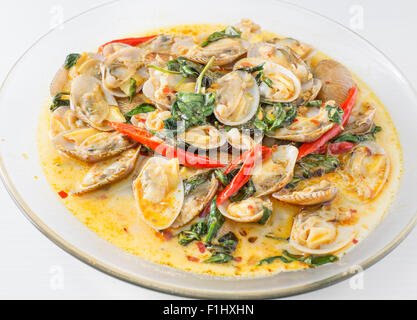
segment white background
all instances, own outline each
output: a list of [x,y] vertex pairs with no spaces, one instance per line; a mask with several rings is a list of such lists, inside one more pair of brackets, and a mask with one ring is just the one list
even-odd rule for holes
[[[20,212],[9,197],[3,186],[0,183],[0,298],[97,299],[169,299],[174,297],[134,286],[123,282],[101,273],[77,260],[57,247],[32,226]],[[413,84],[417,87],[417,60],[415,54],[417,50],[417,43],[415,39],[417,2],[406,0],[338,0],[292,0],[291,2],[313,10],[334,19],[351,28],[369,40],[393,60]],[[352,289],[351,281],[345,281],[331,287],[295,297],[293,299],[417,299],[417,230],[414,230],[402,244],[384,259],[366,271],[363,276],[363,289]],[[104,0],[79,0],[63,1],[53,0],[31,1],[8,1],[2,0],[0,6],[0,31],[2,46],[0,65],[0,81],[2,81],[13,64],[23,52],[55,23],[56,9],[62,7],[65,20],[81,12],[108,1]],[[63,282],[55,283],[56,275],[62,276]],[[194,5],[198,5],[199,1],[193,1]],[[363,21],[359,18],[362,11]],[[258,0],[261,9],[262,0]],[[170,0],[171,5],[176,1]]]

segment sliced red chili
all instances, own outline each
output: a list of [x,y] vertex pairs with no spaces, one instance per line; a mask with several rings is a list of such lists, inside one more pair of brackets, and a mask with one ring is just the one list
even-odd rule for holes
[[58,194],[62,199],[64,199],[68,197],[68,193],[64,191],[59,191]]
[[328,131],[315,141],[310,143],[304,143],[299,149],[298,160],[310,154],[315,152],[325,145],[327,142],[342,132],[342,128],[346,125],[350,117],[353,108],[355,104],[358,93],[358,89],[356,87],[352,87],[349,91],[348,97],[344,103],[342,104],[341,108],[344,112],[342,123],[342,127],[340,125],[336,124]]
[[98,52],[101,53],[106,46],[113,43],[121,43],[126,44],[132,46],[136,46],[147,41],[156,37],[156,35],[152,35],[152,36],[141,37],[127,38],[123,39],[119,39],[108,42],[104,44],[99,47]]

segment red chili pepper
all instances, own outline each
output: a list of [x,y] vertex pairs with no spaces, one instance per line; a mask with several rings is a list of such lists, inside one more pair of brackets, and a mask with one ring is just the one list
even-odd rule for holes
[[204,243],[200,242],[196,242],[196,244],[198,248],[200,253],[205,253],[206,249],[206,247]]
[[123,39],[119,39],[108,42],[104,44],[99,47],[98,52],[100,53],[103,51],[104,47],[110,44],[115,43],[120,43],[127,44],[131,46],[136,46],[147,41],[156,37],[156,35],[152,35],[152,36],[141,37],[127,38]]
[[196,168],[213,168],[224,167],[224,164],[212,159],[194,154],[186,151],[182,149],[171,146],[155,136],[145,129],[140,128],[129,124],[123,123],[111,122],[110,125],[119,132],[128,135],[132,139],[150,148],[165,157],[172,158],[178,158],[180,164],[186,166]]
[[191,256],[187,256],[188,261],[195,262],[199,262],[199,259],[195,257]]
[[337,142],[339,143],[334,143],[329,145],[328,148],[332,154],[342,154],[347,152],[351,150],[355,145],[354,143],[350,142]]
[[58,195],[63,199],[64,199],[68,197],[68,193],[64,191],[60,191],[59,193],[58,191]]
[[218,196],[216,204],[218,206],[225,202],[229,198],[249,181],[252,172],[256,162],[257,155],[261,151],[262,147],[256,143],[252,149],[251,149],[242,166],[238,173],[234,177],[231,182]]
[[[297,161],[308,155],[318,150],[323,146],[330,140],[343,131],[340,125],[336,124],[328,131],[315,141],[310,143],[304,143],[299,149],[299,153]],[[349,119],[358,94],[358,90],[356,87],[352,87],[349,91],[348,97],[345,102],[341,106],[341,108],[344,112],[342,123],[342,127],[344,127]]]
[[[224,173],[225,174],[227,174],[234,170],[237,166],[244,162],[246,159],[250,154],[251,150],[249,150],[245,152],[239,157],[235,158],[229,166]],[[269,147],[262,146],[262,159],[264,160],[268,158],[272,153],[272,149],[268,148]]]

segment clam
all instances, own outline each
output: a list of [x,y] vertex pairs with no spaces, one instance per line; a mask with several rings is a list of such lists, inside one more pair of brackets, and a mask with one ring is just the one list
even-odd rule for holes
[[73,193],[75,194],[83,194],[94,191],[103,187],[121,180],[128,176],[133,170],[138,159],[140,147],[136,148],[130,149],[122,153],[117,157],[94,164],[88,172],[81,183],[78,190]]
[[390,171],[390,161],[388,155],[382,147],[372,142],[364,142],[359,144],[347,154],[343,158],[342,163],[345,163],[343,170],[338,174],[341,174],[344,182],[341,186],[345,192],[346,195],[353,200],[368,201],[377,197],[383,188],[388,178]]
[[184,200],[184,191],[183,182],[179,172],[179,164],[178,159],[173,159],[169,160],[161,157],[152,157],[145,163],[138,176],[133,183],[133,191],[140,216],[148,225],[157,230],[164,230],[172,225],[180,213]]
[[368,133],[372,128],[374,124],[374,120],[376,111],[375,107],[368,104],[361,104],[356,106],[355,106],[343,133],[344,134],[352,134],[359,135]]
[[273,194],[273,197],[283,202],[298,205],[314,205],[330,201],[336,197],[337,193],[337,188],[330,181],[324,180],[319,183],[302,189],[293,191],[286,189],[282,189],[280,192]]
[[129,91],[131,79],[136,80],[136,91],[140,90],[147,77],[145,68],[144,67],[144,51],[136,47],[132,47],[128,46],[121,49],[106,57],[102,65],[102,80],[104,87],[110,91],[114,96],[121,97],[129,96]]
[[196,148],[205,150],[214,149],[218,148],[222,146],[227,142],[223,134],[217,129],[213,126],[209,125],[204,125],[202,126],[198,126],[192,127],[188,129],[183,133],[178,136],[178,139]]
[[266,160],[259,164],[255,165],[251,178],[256,190],[255,195],[257,197],[268,195],[278,191],[287,185],[293,177],[294,168],[298,155],[298,149],[291,145],[282,145],[273,147],[272,155]]
[[258,108],[260,99],[259,92],[259,87],[257,86],[255,78],[247,72],[239,71],[234,71],[229,73],[216,81],[212,86],[216,91],[216,96],[217,100],[214,110],[215,117],[223,124],[235,126],[244,124],[253,118]]
[[261,142],[263,137],[261,133],[258,132],[260,131],[255,131],[255,133],[254,140],[251,136],[251,130],[247,130],[243,129],[244,130],[240,131],[236,128],[232,128],[232,129],[228,131],[225,135],[227,141],[233,148],[238,150],[242,150],[242,151],[251,149],[255,142],[259,143]]
[[164,109],[171,109],[172,104],[176,99],[176,86],[179,82],[183,80],[182,75],[165,73],[155,69],[150,68],[149,73],[150,77],[144,84],[142,90],[144,95],[160,107]]
[[50,85],[50,95],[53,97],[57,94],[64,91],[64,88],[68,80],[68,77],[69,73],[67,69],[62,66],[57,72],[54,77]]
[[333,100],[336,101],[336,105],[339,106],[347,99],[349,90],[356,85],[355,84],[351,74],[348,69],[341,64],[336,61],[327,59],[329,60],[323,60],[318,63],[314,71],[314,75],[321,80],[323,85],[319,94],[317,97],[323,101]]
[[125,122],[125,119],[117,107],[117,102],[111,94],[104,88],[99,80],[94,77],[86,75],[80,75],[72,81],[70,100],[71,100],[71,109],[74,110],[78,118],[96,129],[104,131],[109,131],[114,130],[108,125],[108,121]]
[[242,223],[254,222],[258,221],[263,217],[265,208],[266,208],[272,211],[272,202],[268,199],[264,199],[256,197],[252,197],[238,202],[233,202],[227,201],[222,204],[218,206],[218,208],[222,215],[231,220]]
[[302,59],[306,59],[309,54],[311,53],[312,49],[309,45],[292,38],[284,38],[282,39],[276,38],[269,42],[281,45],[289,48],[290,49]]
[[250,41],[256,41],[256,39],[261,38],[261,29],[259,25],[248,19],[242,19],[235,27],[241,34],[242,39],[244,39]]
[[82,53],[79,57],[75,65],[69,69],[67,69],[63,66],[58,70],[53,79],[50,85],[50,93],[52,97],[61,92],[69,91],[72,80],[81,74],[95,77],[100,80],[101,76],[100,66],[101,60],[96,54],[86,53]]
[[187,53],[186,57],[189,59],[202,64],[207,64],[210,59],[214,56],[215,60],[212,66],[223,66],[231,63],[235,61],[242,56],[247,52],[245,41],[239,38],[224,38],[210,44],[205,47],[203,47],[196,45]]
[[247,58],[256,58],[275,63],[289,70],[294,74],[295,74],[302,84],[303,83],[312,80],[313,76],[310,69],[308,65],[289,48],[288,47],[277,44],[263,42],[261,43],[257,43],[249,48]]
[[301,211],[295,218],[292,229],[290,239],[290,245],[297,250],[309,254],[322,255],[334,253],[348,246],[356,236],[353,227],[339,224],[335,212],[338,209],[333,208],[325,209],[323,208],[316,211]]
[[117,155],[128,149],[132,148],[136,143],[132,141],[122,134],[115,132],[105,132],[99,131],[93,128],[81,128],[63,132],[54,137],[52,141],[53,144],[56,149],[70,156],[86,162],[97,162]]
[[253,67],[263,65],[263,74],[265,81],[261,81],[259,84],[260,90],[260,94],[264,99],[275,102],[290,102],[296,100],[299,96],[301,92],[301,83],[295,74],[290,70],[276,63],[265,60],[261,58],[246,58],[237,62],[233,68],[238,69],[244,67]]
[[196,45],[192,37],[183,35],[167,35],[163,34],[156,37],[150,41],[140,46],[146,49],[146,51],[154,53],[171,55],[176,56],[186,56],[190,49],[191,49]]
[[75,129],[86,127],[86,124],[82,121],[78,119],[73,110],[66,106],[62,106],[57,109],[52,113],[50,123],[50,137],[53,138],[57,135],[63,132]]
[[302,107],[298,108],[298,114],[295,121],[287,127],[281,128],[273,132],[267,132],[266,135],[277,139],[301,142],[311,142],[316,140],[333,127],[335,123],[330,121],[328,116],[328,112],[324,106],[334,103],[330,101],[320,107]]
[[171,227],[176,229],[180,228],[188,223],[203,211],[203,210],[214,196],[218,188],[219,183],[217,179],[213,175],[212,178],[203,183],[198,186],[185,197],[183,205],[181,211],[179,215]]

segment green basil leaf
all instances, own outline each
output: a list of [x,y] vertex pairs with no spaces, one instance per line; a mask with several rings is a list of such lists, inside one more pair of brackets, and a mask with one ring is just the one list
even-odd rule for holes
[[221,31],[217,32],[215,32],[208,37],[201,45],[201,47],[204,47],[212,43],[222,39],[225,38],[239,38],[241,37],[241,33],[232,26],[230,26],[225,29]]
[[208,174],[200,174],[202,175],[197,175],[184,180],[183,182],[184,186],[184,195],[186,196],[193,192],[197,187],[206,182],[208,178],[207,175]]
[[261,261],[256,265],[261,266],[265,264],[272,264],[274,261],[279,260],[283,262],[288,264],[289,263],[293,262],[293,260],[288,259],[282,256],[273,256],[261,260]]
[[209,263],[222,264],[227,263],[233,259],[233,256],[229,255],[225,253],[219,253],[208,258],[203,261],[205,263]]
[[331,156],[316,154],[310,154],[302,159],[301,161],[297,162],[295,167],[294,174],[295,177],[302,177],[306,179],[313,177],[319,177],[325,174],[335,171],[340,164],[339,160],[335,157]]
[[218,232],[223,224],[225,220],[223,216],[219,211],[216,206],[217,198],[217,196],[215,196],[211,203],[209,216],[208,214],[206,221],[206,222],[208,226],[208,230],[207,235],[205,240],[205,244],[209,246],[211,242],[216,236]]
[[133,100],[135,93],[136,95],[137,87],[137,83],[135,79],[133,78],[130,79],[129,92],[129,102],[131,103]]
[[272,212],[273,211],[268,208],[264,206],[263,207],[263,214],[262,218],[258,221],[258,224],[265,225],[270,217],[272,213]]
[[256,189],[251,179],[249,181],[229,198],[230,202],[237,202],[245,200],[251,197],[256,191]]
[[308,101],[305,105],[305,106],[310,107],[320,107],[322,105],[322,101],[320,100],[311,100],[313,101]]
[[179,233],[178,238],[178,243],[183,246],[185,246],[192,242],[192,241],[197,240],[195,241],[200,241],[201,239],[197,233],[193,231],[183,231]]
[[60,92],[55,95],[52,101],[52,103],[50,107],[50,111],[52,112],[62,106],[69,106],[70,104],[70,100],[68,99],[62,99],[63,96],[67,96],[70,94],[65,92]]
[[142,103],[124,115],[127,120],[128,120],[132,119],[130,118],[137,114],[146,113],[152,112],[156,110],[156,106],[152,104],[148,103]]
[[69,69],[74,66],[77,62],[80,56],[80,54],[74,53],[67,55],[67,56],[65,60],[64,67],[65,69]]
[[330,121],[336,123],[340,125],[342,125],[343,118],[344,112],[340,107],[330,105],[326,105],[325,109],[326,109],[328,113],[328,117]]

